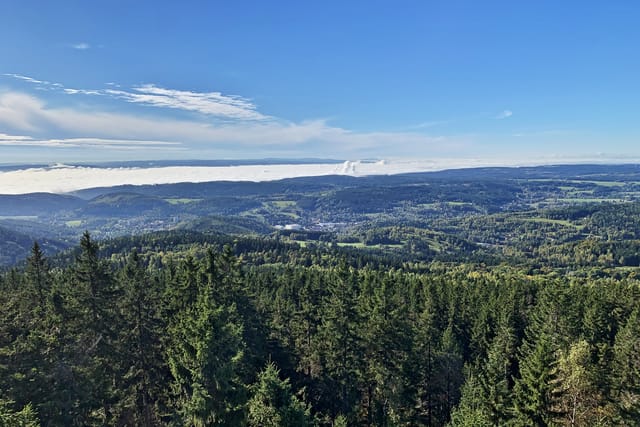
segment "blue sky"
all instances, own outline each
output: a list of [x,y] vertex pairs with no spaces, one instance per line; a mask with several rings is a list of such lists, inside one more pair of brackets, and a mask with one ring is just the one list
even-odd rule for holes
[[640,25],[640,3],[633,1],[600,2],[590,1],[483,2],[473,1],[201,1],[4,1],[0,3],[0,163],[153,159],[308,157],[348,159],[369,158],[558,158],[640,158]]

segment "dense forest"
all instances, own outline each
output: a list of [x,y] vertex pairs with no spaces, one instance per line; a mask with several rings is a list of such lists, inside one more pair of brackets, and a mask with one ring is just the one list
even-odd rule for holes
[[207,183],[92,189],[69,195],[35,194],[0,198],[0,426],[205,426],[214,425],[283,426],[631,426],[640,424],[640,166],[576,165],[527,168],[489,168],[365,178],[332,176],[259,183]]
[[[640,291],[637,268],[586,257],[578,263],[563,259],[562,251],[520,249],[490,264],[465,258],[416,261],[399,253],[336,246],[302,245],[268,237],[238,237],[182,231],[172,231],[99,242],[85,232],[77,248],[48,259],[36,242],[25,264],[5,271],[0,280],[0,426],[168,425],[331,426],[538,426],[557,425],[578,426],[637,425],[640,416]],[[607,216],[569,210],[545,212],[549,221],[569,221],[569,213],[595,231],[623,218],[612,208]],[[594,241],[591,246],[622,244],[613,237]],[[466,229],[491,234],[480,223]],[[518,261],[525,256],[538,258],[529,264]],[[561,245],[578,245],[569,238]],[[470,255],[474,247],[462,247]]]

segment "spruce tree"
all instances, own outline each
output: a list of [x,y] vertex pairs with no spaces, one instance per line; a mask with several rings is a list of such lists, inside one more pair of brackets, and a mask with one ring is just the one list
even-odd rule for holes
[[515,360],[515,336],[511,322],[511,318],[508,316],[503,318],[498,326],[496,334],[490,345],[486,359],[478,379],[482,390],[483,399],[485,400],[491,425],[497,426],[505,424],[512,416],[511,410],[513,378]]
[[620,421],[631,425],[640,419],[640,309],[636,308],[631,314],[616,336],[613,351],[614,355],[613,366],[613,395]]
[[245,389],[240,377],[240,372],[245,347],[242,337],[242,325],[237,322],[235,305],[226,306],[215,301],[213,285],[201,284],[196,302],[178,314],[170,329],[170,342],[167,352],[168,363],[173,377],[173,391],[175,398],[175,408],[183,424],[196,426],[225,425],[238,425],[244,417]]
[[109,423],[114,415],[111,409],[116,399],[116,390],[118,386],[117,371],[122,357],[116,345],[117,327],[120,323],[120,317],[118,311],[120,293],[106,263],[98,257],[98,244],[90,238],[89,232],[84,232],[80,242],[80,252],[71,270],[71,300],[73,316],[69,325],[76,340],[76,347],[72,362],[78,369],[81,379],[84,398],[80,406],[84,408],[88,423]]
[[126,360],[121,368],[122,382],[120,389],[121,397],[120,418],[122,422],[143,426],[152,426],[158,424],[160,417],[159,410],[163,384],[168,370],[162,357],[162,346],[161,339],[165,324],[159,316],[159,291],[153,284],[135,249],[129,256],[126,264],[121,271],[119,278],[124,293],[121,307],[123,323],[120,331],[119,344]]
[[571,312],[566,309],[573,306],[568,297],[568,290],[564,288],[562,284],[550,283],[543,290],[540,296],[540,300],[531,314],[531,319],[525,331],[525,338],[519,352],[519,378],[515,381],[514,392],[514,410],[519,422],[536,426],[545,426],[552,422],[555,415],[552,408],[552,403],[554,390],[553,383],[555,376],[555,365],[560,351],[567,347],[569,338],[572,334],[569,319]]
[[269,363],[259,374],[257,383],[250,387],[253,394],[248,403],[248,421],[250,426],[261,427],[304,427],[313,425],[309,407],[305,404],[292,393],[291,386],[288,379],[280,380],[280,372],[273,363]]
[[478,375],[473,369],[468,369],[465,381],[461,390],[461,398],[459,404],[453,410],[451,414],[451,420],[448,425],[452,427],[487,427],[493,425],[499,425],[492,422],[487,402],[484,395],[484,391]]
[[358,332],[360,328],[360,318],[356,309],[357,305],[357,292],[354,272],[343,258],[335,270],[329,287],[328,294],[323,304],[323,316],[319,334],[324,343],[323,358],[327,375],[333,384],[333,394],[338,397],[332,401],[334,414],[341,413],[347,415],[352,413],[359,398],[359,383],[361,379],[362,371],[360,364],[362,362],[361,341]]

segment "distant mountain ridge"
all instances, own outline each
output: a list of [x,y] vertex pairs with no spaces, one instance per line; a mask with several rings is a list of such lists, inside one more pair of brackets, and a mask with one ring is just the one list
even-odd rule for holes
[[[285,234],[288,239],[312,237],[344,245],[402,245],[431,254],[434,247],[443,250],[458,243],[444,242],[434,230],[441,230],[443,236],[456,231],[464,222],[451,223],[451,219],[516,212],[534,212],[548,208],[590,204],[640,202],[640,165],[620,165],[566,165],[510,168],[506,167],[474,168],[403,174],[362,176],[328,175],[257,182],[243,181],[223,181],[91,188],[67,194],[35,193],[20,195],[0,195],[0,226],[4,228],[4,240],[0,252],[5,258],[0,264],[9,264],[26,254],[32,240],[50,241],[53,249],[75,242],[85,229],[101,239],[167,230],[189,230],[225,233],[232,235],[267,234]],[[570,218],[547,218],[533,213],[530,220],[520,227],[566,227]],[[411,241],[393,226],[424,228],[421,239],[430,242],[427,246]],[[365,231],[374,223],[376,227],[389,227],[384,233],[377,235]],[[502,243],[482,236],[476,240],[488,247]],[[575,224],[580,239],[583,224]]]

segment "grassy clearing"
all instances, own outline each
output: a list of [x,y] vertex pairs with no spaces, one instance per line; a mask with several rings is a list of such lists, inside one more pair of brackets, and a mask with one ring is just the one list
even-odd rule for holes
[[367,245],[361,242],[347,243],[349,242],[339,242],[336,244],[340,247],[350,247],[357,248],[382,249],[397,248],[401,248],[404,246],[401,244],[385,244]]
[[611,181],[575,181],[577,182],[581,182],[594,184],[599,186],[608,187],[621,187],[627,184],[625,182]]
[[594,203],[615,202],[624,202],[624,200],[619,198],[581,198],[567,198],[549,199],[548,202],[571,203]]
[[428,239],[425,239],[430,248],[436,251],[437,252],[442,252],[443,248],[441,242],[438,241],[434,239],[426,238]]
[[298,220],[300,217],[301,216],[294,212],[281,212],[281,214],[287,216],[292,219],[294,220]]
[[0,216],[0,220],[37,220],[38,218],[38,216]]
[[[566,184],[589,184],[596,185],[604,187],[621,187],[626,185],[626,182],[616,181],[609,181],[587,180],[572,180],[546,179],[540,178],[542,179],[533,179],[527,180],[533,182],[556,182],[560,181]],[[558,188],[562,190],[566,186],[559,186]]]
[[279,200],[275,201],[272,201],[271,204],[276,207],[280,209],[291,208],[289,207],[293,207],[297,206],[295,201],[287,200]]
[[368,246],[361,242],[352,242],[354,243],[346,242],[339,242],[336,244],[340,247],[347,247],[360,248],[364,248],[368,247]]
[[70,220],[65,222],[66,226],[71,227],[78,227],[82,225],[82,220]]
[[167,198],[169,199],[165,199],[165,201],[173,205],[187,204],[197,202],[203,200],[201,199],[180,198]]
[[537,217],[534,217],[530,218],[524,218],[523,220],[527,222],[547,223],[552,224],[556,224],[568,227],[579,229],[584,228],[581,226],[573,223],[567,220],[562,220],[545,218]]

